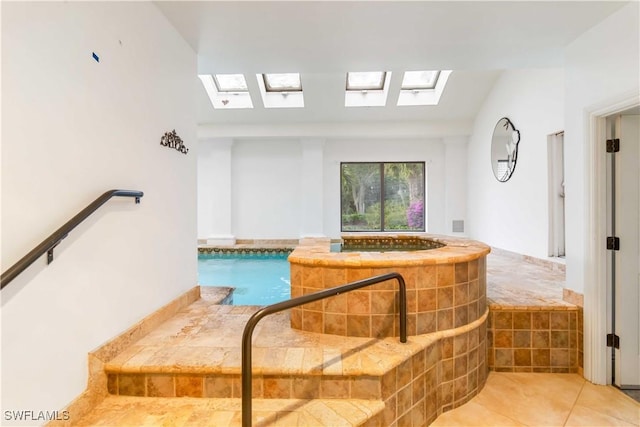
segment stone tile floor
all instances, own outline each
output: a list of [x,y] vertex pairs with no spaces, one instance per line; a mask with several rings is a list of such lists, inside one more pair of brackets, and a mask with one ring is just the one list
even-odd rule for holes
[[[241,399],[208,399],[183,397],[179,398],[145,398],[125,396],[109,396],[88,415],[72,424],[78,426],[147,427],[238,427],[242,426]],[[253,402],[252,423],[253,427],[340,427],[367,426],[368,417],[383,410],[384,404],[380,401],[350,400],[314,400],[310,401],[290,399],[260,399]]]
[[504,373],[491,372],[484,388],[478,395],[462,406],[439,416],[432,425],[436,427],[453,426],[597,426],[640,426],[640,404],[613,387],[593,385],[576,374]]
[[504,251],[494,250],[487,256],[487,297],[490,303],[507,306],[554,306],[571,305],[563,300],[563,288],[565,284],[565,275],[563,265],[549,261],[545,263],[536,263],[528,261],[519,256],[512,255]]
[[[491,372],[482,392],[463,406],[442,414],[431,425],[435,427],[514,426],[599,426],[640,426],[640,404],[611,386],[599,386],[591,384],[576,374],[506,373]],[[124,396],[110,396],[88,415],[73,425],[82,426],[96,425],[109,426],[185,426],[239,427],[241,423],[240,399],[158,398],[144,398]],[[328,426],[333,427],[358,425],[364,420],[363,416],[381,410],[382,403],[376,401],[332,400],[303,401],[288,399],[257,400],[254,404],[253,418],[255,426],[277,426],[298,427]]]
[[[240,353],[242,332],[245,324],[258,307],[219,305],[220,291],[203,288],[201,298],[105,364],[107,372],[131,373],[148,372],[162,373],[174,371],[176,367],[198,374],[240,374]],[[254,372],[265,374],[282,371],[301,374],[313,372],[329,375],[353,375],[365,372],[375,374],[399,363],[434,338],[427,336],[410,337],[408,344],[401,344],[398,338],[377,339],[323,335],[291,329],[287,311],[264,318],[254,329],[252,362]]]

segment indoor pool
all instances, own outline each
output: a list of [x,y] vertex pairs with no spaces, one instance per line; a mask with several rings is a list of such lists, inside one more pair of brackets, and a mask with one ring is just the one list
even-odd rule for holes
[[200,286],[229,286],[235,288],[230,304],[237,305],[267,305],[282,301],[290,298],[290,272],[286,254],[243,254],[215,253],[215,254],[198,254],[198,277]]

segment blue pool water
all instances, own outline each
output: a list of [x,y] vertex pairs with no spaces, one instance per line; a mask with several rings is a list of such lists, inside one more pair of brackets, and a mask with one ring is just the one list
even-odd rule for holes
[[267,305],[282,301],[290,298],[290,272],[286,254],[198,254],[198,274],[199,284],[203,286],[229,286],[234,287],[232,305]]

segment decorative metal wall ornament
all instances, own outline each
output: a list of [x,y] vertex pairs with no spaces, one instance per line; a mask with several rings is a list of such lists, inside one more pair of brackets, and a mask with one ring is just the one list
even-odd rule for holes
[[168,148],[173,148],[182,153],[187,154],[189,150],[184,144],[181,138],[179,137],[174,128],[171,132],[167,132],[161,137],[160,145],[170,147]]

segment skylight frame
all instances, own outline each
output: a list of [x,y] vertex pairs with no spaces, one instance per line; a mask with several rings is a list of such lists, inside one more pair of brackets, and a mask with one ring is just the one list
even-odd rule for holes
[[[304,94],[303,90],[289,91],[277,91],[269,92],[266,87],[264,74],[256,74],[257,86],[265,108],[304,108]],[[300,76],[300,88],[302,85],[302,76]],[[287,73],[291,75],[295,73]]]
[[401,89],[398,97],[397,106],[425,106],[438,105],[452,71],[453,70],[441,70],[435,86],[433,89],[412,90],[408,89]]
[[[220,93],[248,93],[249,91],[246,79],[244,74],[213,74],[212,77],[217,90]],[[244,87],[241,86],[223,87],[224,85],[219,81],[219,76],[241,76]]]
[[220,92],[217,87],[214,80],[214,76],[210,74],[199,74],[198,77],[201,81],[208,97],[214,109],[249,109],[253,108],[253,103],[251,98],[251,94],[249,91],[243,92]]
[[[418,71],[405,71],[403,77],[402,85],[401,86],[401,90],[413,91],[422,90],[434,90],[438,83],[439,77],[440,79],[441,70],[420,70]],[[422,73],[425,72],[430,72],[435,73],[435,77],[432,78],[432,84],[417,84],[409,85],[405,86],[405,81],[408,73]]]
[[[387,80],[387,71],[369,71],[367,72],[347,72],[346,79],[345,90],[349,92],[377,91],[383,91]],[[380,80],[378,84],[374,85],[360,85],[353,87],[350,84],[350,75],[375,74],[373,73],[380,74]]]
[[[262,77],[264,84],[265,91],[269,93],[285,93],[294,92],[294,93],[303,91],[300,73],[263,73]],[[279,86],[281,87],[275,86],[269,80],[269,76],[297,76],[297,85]]]

